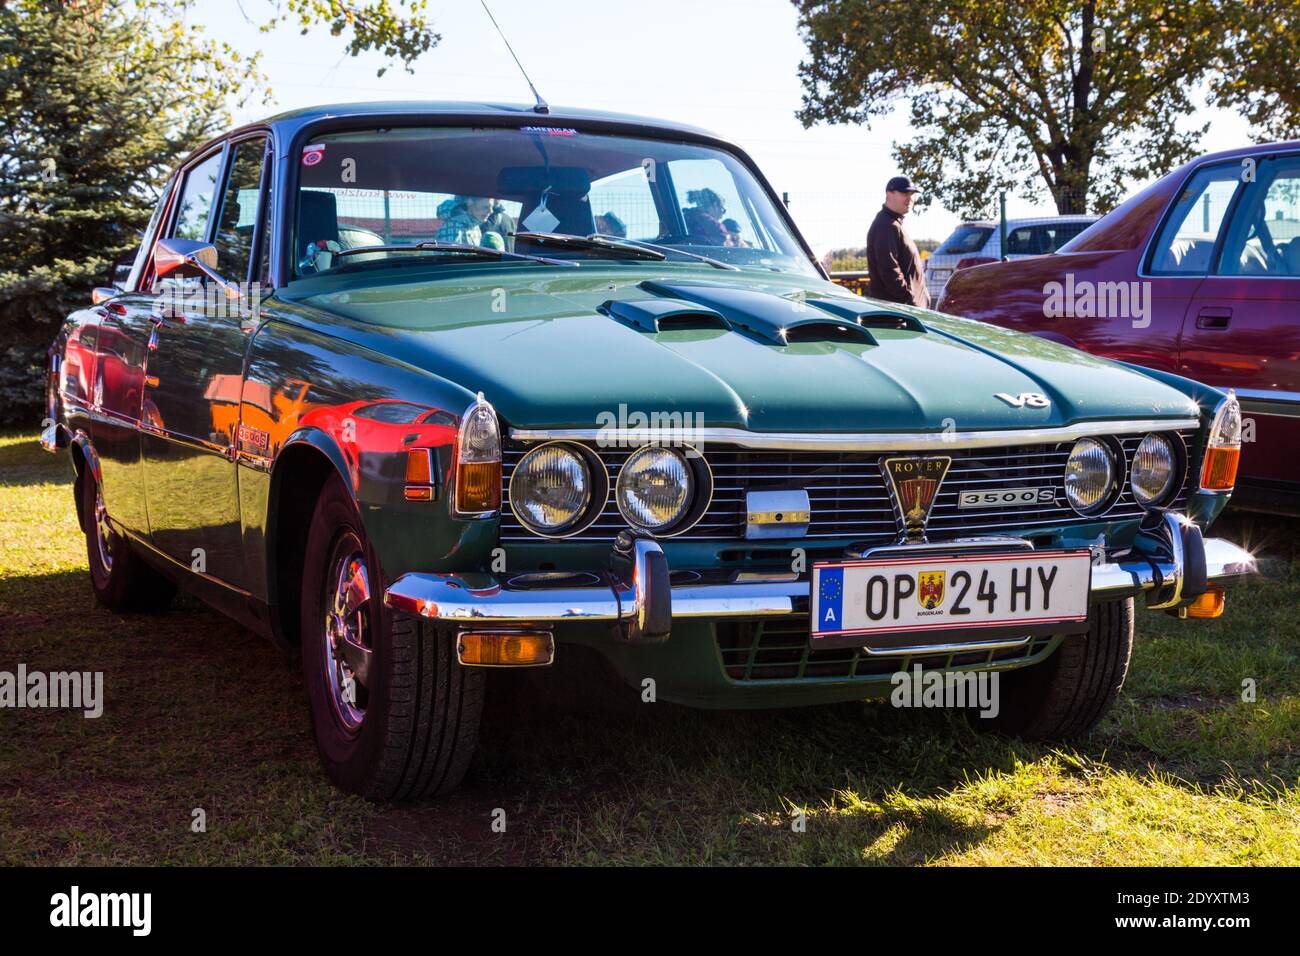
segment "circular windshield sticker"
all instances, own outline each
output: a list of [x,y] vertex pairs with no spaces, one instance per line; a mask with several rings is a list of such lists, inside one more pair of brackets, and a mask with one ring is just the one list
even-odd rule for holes
[[324,144],[316,144],[304,147],[302,157],[302,164],[308,166],[314,166],[318,164],[322,161],[325,147]]

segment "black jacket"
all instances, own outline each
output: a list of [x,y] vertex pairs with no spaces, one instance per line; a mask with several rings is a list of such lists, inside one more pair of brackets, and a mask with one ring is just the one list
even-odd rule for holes
[[883,206],[869,229],[867,237],[867,254],[871,297],[925,308],[930,305],[917,248],[901,225],[902,216]]

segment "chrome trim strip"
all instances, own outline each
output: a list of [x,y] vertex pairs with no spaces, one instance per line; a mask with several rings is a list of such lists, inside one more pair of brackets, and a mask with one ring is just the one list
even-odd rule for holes
[[510,439],[521,442],[614,440],[619,443],[672,445],[709,442],[757,450],[874,451],[934,450],[1056,443],[1100,435],[1126,435],[1201,427],[1199,418],[1181,418],[1086,422],[1050,428],[1016,429],[959,433],[765,433],[727,427],[696,429],[624,429],[614,430],[591,428],[533,429],[510,429]]
[[1243,389],[1239,388],[1234,390],[1239,398],[1242,412],[1292,418],[1300,418],[1300,392],[1292,391],[1257,389]]

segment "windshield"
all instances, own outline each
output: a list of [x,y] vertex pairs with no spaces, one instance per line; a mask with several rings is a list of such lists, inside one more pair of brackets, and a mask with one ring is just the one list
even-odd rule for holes
[[[741,268],[816,275],[814,267],[757,181],[740,161],[724,150],[679,142],[587,133],[567,127],[514,128],[395,128],[322,134],[302,149],[293,246],[295,275],[302,276],[422,258],[462,263],[474,254],[437,249],[438,242],[483,248],[485,257],[506,252],[580,261],[594,259],[625,264],[645,263],[648,257],[610,248],[611,241],[655,243],[669,261],[697,261],[701,255]],[[558,244],[516,233],[602,236],[603,242]]]

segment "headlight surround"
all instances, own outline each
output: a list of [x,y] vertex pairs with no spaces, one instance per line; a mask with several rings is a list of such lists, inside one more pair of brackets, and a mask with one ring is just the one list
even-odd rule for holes
[[695,483],[691,466],[683,455],[675,449],[656,447],[645,447],[632,454],[620,469],[615,490],[616,501],[621,515],[633,526],[654,532],[667,530],[682,520],[690,509]]
[[1166,437],[1154,433],[1144,436],[1135,453],[1131,468],[1130,484],[1135,500],[1145,508],[1161,503],[1166,497],[1173,486],[1178,469],[1178,460],[1172,443]]
[[582,450],[560,443],[550,443],[531,450],[521,458],[512,473],[509,486],[510,503],[515,515],[526,528],[541,535],[554,535],[572,531],[590,510],[597,482],[593,479],[592,470]]
[[1082,438],[1076,442],[1070,453],[1065,466],[1065,493],[1072,507],[1081,514],[1098,513],[1108,502],[1115,483],[1116,464],[1114,454],[1106,444],[1096,439]]

